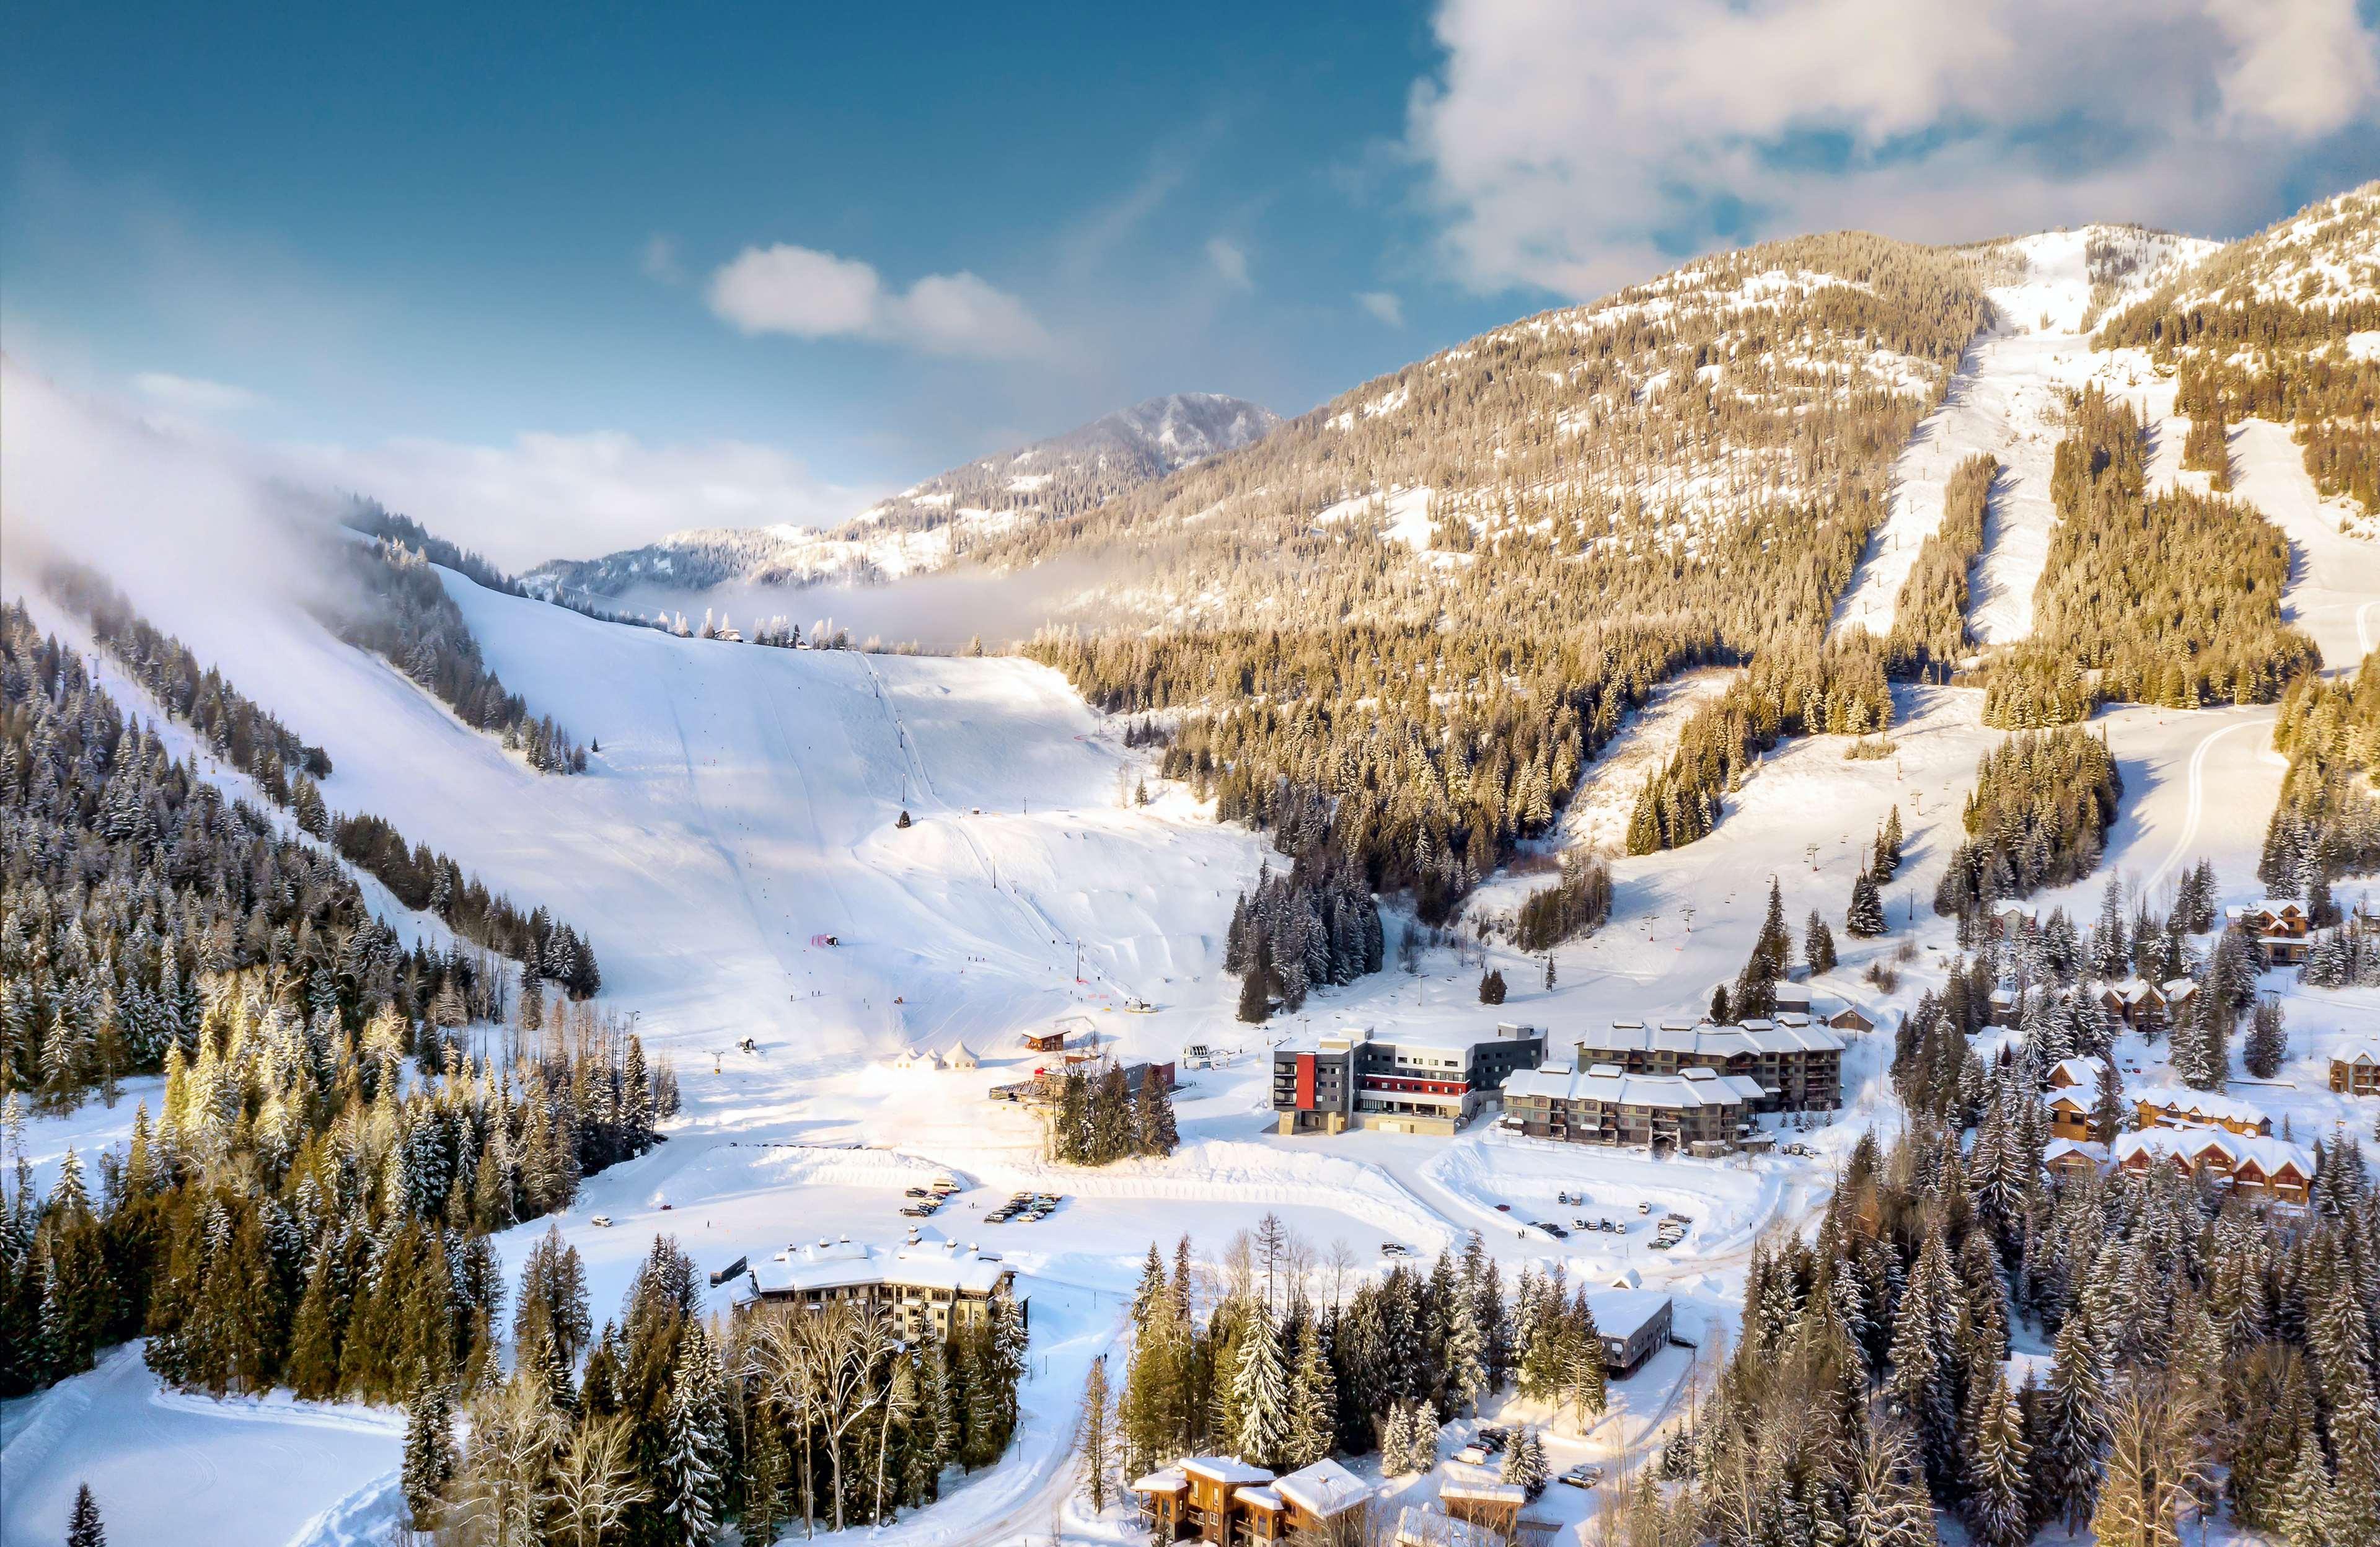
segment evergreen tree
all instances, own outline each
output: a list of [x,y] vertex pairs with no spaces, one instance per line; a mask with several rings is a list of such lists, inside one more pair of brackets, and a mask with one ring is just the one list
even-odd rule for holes
[[1489,1005],[1499,1005],[1504,1003],[1507,995],[1507,984],[1500,969],[1490,968],[1484,970],[1478,987],[1477,994],[1479,1003]]
[[1259,1303],[1247,1306],[1231,1379],[1232,1405],[1238,1419],[1231,1436],[1235,1454],[1256,1465],[1269,1465],[1282,1454],[1291,1426],[1291,1406],[1287,1387],[1287,1373],[1277,1325],[1270,1310]]
[[1281,1458],[1284,1467],[1294,1470],[1329,1457],[1336,1446],[1338,1394],[1335,1370],[1324,1346],[1324,1330],[1310,1321],[1301,1340],[1291,1383],[1289,1423]]
[[1833,933],[1817,910],[1812,909],[1806,920],[1804,930],[1804,956],[1813,974],[1821,975],[1833,971],[1838,964],[1838,956]]
[[1547,1484],[1548,1467],[1542,1441],[1534,1429],[1524,1427],[1518,1433],[1509,1438],[1500,1468],[1500,1480],[1524,1488],[1527,1501],[1534,1502],[1542,1494]]
[[1968,1442],[1964,1513],[1977,1547],[2022,1547],[2034,1535],[2028,1489],[2030,1449],[2024,1438],[2022,1413],[1996,1358],[1990,1381],[1978,1394]]
[[1111,1497],[1113,1458],[1111,1441],[1112,1416],[1104,1356],[1093,1359],[1087,1380],[1075,1443],[1083,1479],[1083,1494],[1094,1514],[1103,1514]]
[[2094,1510],[2107,1438],[2102,1366],[2082,1316],[2069,1316],[2057,1339],[2049,1384],[2045,1394],[2044,1443],[2033,1458],[2037,1500],[2045,1518],[2059,1520],[2070,1532],[2079,1529]]
[[1851,902],[1846,914],[1845,927],[1848,932],[1858,938],[1873,938],[1885,933],[1887,928],[1881,896],[1873,875],[1864,871],[1854,880]]
[[1157,1066],[1152,1063],[1144,1072],[1135,1115],[1137,1130],[1137,1151],[1143,1155],[1168,1156],[1179,1147],[1179,1137],[1170,1093]]
[[105,1536],[102,1517],[89,1486],[79,1483],[70,1514],[66,1541],[67,1547],[105,1547]]
[[2288,1038],[2281,1007],[2277,1001],[2268,1000],[2258,1003],[2252,1013],[2251,1029],[2243,1049],[2242,1062],[2248,1072],[2258,1078],[2270,1079],[2277,1074],[2288,1052]]
[[451,1402],[444,1384],[424,1373],[407,1405],[407,1421],[401,1469],[401,1487],[415,1531],[428,1531],[436,1529],[444,1492],[455,1471]]
[[678,1358],[669,1378],[663,1453],[660,1464],[660,1500],[669,1522],[670,1541],[681,1547],[705,1547],[717,1534],[723,1487],[722,1473],[725,1437],[717,1431],[713,1394],[703,1389],[705,1339],[698,1326],[689,1325],[679,1346]]

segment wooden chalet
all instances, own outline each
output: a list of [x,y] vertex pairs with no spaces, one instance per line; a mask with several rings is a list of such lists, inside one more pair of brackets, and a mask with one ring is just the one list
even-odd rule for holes
[[2380,1041],[2367,1038],[2350,1042],[2334,1050],[2329,1058],[2329,1087],[2334,1092],[2357,1096],[2380,1096]]
[[2106,1061],[2095,1055],[2084,1055],[2060,1059],[2048,1072],[2047,1083],[2050,1090],[2075,1089],[2095,1091],[2100,1076],[2106,1067]]
[[1135,1481],[1129,1491],[1139,1496],[1141,1517],[1156,1542],[1192,1541],[1230,1544],[1278,1542],[1321,1532],[1368,1499],[1369,1488],[1344,1468],[1328,1458],[1281,1477],[1266,1468],[1224,1455],[1188,1458]]
[[2226,908],[2227,919],[2248,930],[2268,966],[2302,965],[2311,945],[2312,920],[2302,904],[2291,899],[2266,898],[2252,904]]
[[2144,1127],[2216,1127],[2236,1134],[2270,1135],[2272,1128],[2271,1117],[2251,1103],[2216,1092],[2201,1091],[2183,1087],[2158,1086],[2143,1089],[2129,1097],[2136,1105],[2140,1125]]
[[2081,1180],[2098,1174],[2107,1164],[2108,1153],[2106,1146],[2091,1140],[2058,1138],[2052,1139],[2044,1151],[2043,1169],[2050,1175],[2063,1180]]
[[1449,1517],[1498,1534],[1509,1541],[1518,1533],[1520,1512],[1526,1501],[1526,1491],[1519,1484],[1451,1478],[1439,1490],[1440,1506]]
[[2190,1003],[2198,990],[2194,981],[2181,977],[2157,984],[2135,978],[2106,985],[2099,995],[2101,1007],[2108,1027],[2131,1029],[2151,1034],[2162,1031],[2175,1015]]
[[2188,1177],[2210,1180],[2241,1193],[2294,1204],[2306,1203],[2316,1167],[2310,1152],[2294,1143],[2257,1134],[2242,1134],[2217,1127],[2176,1128],[2155,1127],[2119,1136],[2112,1150],[2115,1165],[2135,1175],[2162,1165]]
[[2093,1092],[2071,1087],[2053,1091],[2045,1098],[2048,1111],[2050,1131],[2054,1139],[2079,1141],[2092,1139],[2091,1113],[2096,1098]]

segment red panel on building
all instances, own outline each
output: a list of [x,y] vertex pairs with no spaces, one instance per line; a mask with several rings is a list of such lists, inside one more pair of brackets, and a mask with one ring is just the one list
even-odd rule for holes
[[1296,1105],[1299,1110],[1311,1110],[1315,1107],[1316,1072],[1316,1059],[1312,1054],[1299,1054],[1296,1062]]

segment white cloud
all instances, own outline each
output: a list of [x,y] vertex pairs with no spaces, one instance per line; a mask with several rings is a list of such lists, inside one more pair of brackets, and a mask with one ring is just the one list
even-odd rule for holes
[[648,238],[639,253],[639,267],[647,276],[665,285],[675,286],[683,283],[686,276],[677,250],[675,238],[664,233],[655,233]]
[[1242,289],[1251,288],[1247,254],[1243,248],[1220,236],[1209,239],[1206,246],[1206,252],[1210,265],[1226,283]]
[[507,445],[488,446],[412,437],[369,447],[305,446],[282,453],[290,471],[308,481],[369,494],[456,542],[479,548],[505,567],[519,568],[556,556],[588,556],[649,542],[670,531],[706,525],[823,524],[844,518],[864,506],[874,492],[839,488],[819,480],[796,458],[772,447],[735,440],[653,445],[624,432],[524,433]]
[[1380,322],[1391,327],[1403,327],[1404,322],[1401,300],[1395,294],[1384,291],[1358,292],[1354,298],[1363,310]]
[[1743,226],[1766,236],[1858,224],[1916,238],[1948,239],[2113,217],[2208,229],[2265,213],[2276,175],[2323,138],[2372,122],[2380,83],[2373,37],[2348,0],[1981,0],[1958,7],[1870,0],[1443,0],[1434,25],[1447,57],[1440,77],[1416,85],[1409,108],[1408,148],[1426,166],[1451,269],[1482,290],[1524,283],[1585,297],[1670,265],[1670,252],[1720,244]]
[[146,397],[175,412],[205,415],[235,413],[260,406],[267,401],[261,394],[232,384],[158,372],[144,372],[132,376],[132,385]]
[[889,290],[870,263],[790,244],[777,244],[747,249],[712,274],[708,299],[713,313],[747,334],[780,333],[804,337],[856,336],[903,344],[934,354],[1001,359],[1034,358],[1049,352],[1050,337],[1021,301],[968,272],[922,277],[905,294]]

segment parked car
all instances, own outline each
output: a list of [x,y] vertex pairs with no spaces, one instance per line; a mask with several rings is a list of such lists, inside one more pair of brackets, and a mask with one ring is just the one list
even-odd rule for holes
[[1491,1453],[1484,1446],[1475,1443],[1466,1445],[1455,1453],[1454,1460],[1479,1467],[1488,1463]]
[[905,1196],[913,1199],[921,1199],[931,1196],[928,1188],[921,1187],[912,1187],[905,1189]]
[[1648,1201],[1640,1201],[1637,1207],[1637,1211],[1640,1215],[1649,1215],[1652,1212],[1652,1204]]
[[1604,1471],[1600,1466],[1590,1463],[1579,1463],[1559,1474],[1556,1480],[1567,1485],[1587,1490],[1597,1486],[1603,1480]]
[[1500,1202],[1494,1206],[1499,1212],[1512,1212],[1512,1206],[1508,1203],[1503,1203]]
[[1493,1453],[1500,1454],[1506,1448],[1509,1441],[1509,1431],[1501,1426],[1491,1424],[1481,1424],[1475,1431],[1475,1441]]
[[1400,1243],[1392,1241],[1383,1241],[1380,1246],[1380,1251],[1383,1256],[1393,1258],[1402,1258],[1410,1255],[1410,1249]]
[[900,1212],[905,1216],[918,1218],[930,1217],[933,1212],[930,1208],[917,1204],[911,1204],[903,1208]]
[[611,1227],[613,1222],[608,1214],[595,1214],[589,1222],[592,1225],[599,1227]]
[[1570,1232],[1557,1223],[1548,1222],[1537,1222],[1536,1227],[1551,1236],[1560,1239],[1567,1239]]

